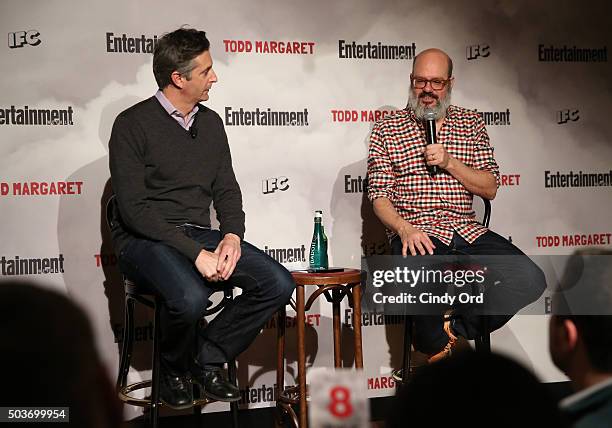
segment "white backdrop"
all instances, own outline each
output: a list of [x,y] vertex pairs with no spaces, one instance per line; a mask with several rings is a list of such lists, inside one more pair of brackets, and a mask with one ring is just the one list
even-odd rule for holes
[[[402,108],[406,105],[412,54],[397,59],[341,58],[340,43],[375,44],[442,48],[455,59],[453,103],[485,112],[502,112],[506,123],[487,126],[505,182],[493,204],[492,227],[529,254],[568,254],[583,244],[610,246],[611,219],[610,179],[592,187],[547,187],[546,173],[612,173],[612,126],[608,117],[612,80],[607,49],[612,46],[608,19],[611,9],[605,1],[591,2],[588,8],[549,0],[534,6],[527,1],[460,1],[431,3],[423,1],[245,1],[168,3],[159,1],[4,1],[0,5],[0,27],[8,37],[0,52],[3,79],[0,106],[0,257],[4,257],[0,281],[15,278],[11,269],[15,259],[64,259],[59,272],[29,272],[29,279],[66,292],[87,309],[96,330],[99,348],[112,377],[116,375],[122,320],[122,290],[102,216],[103,204],[109,193],[107,143],[114,117],[122,110],[155,92],[151,53],[121,52],[107,40],[117,37],[152,39],[185,24],[207,31],[219,81],[212,89],[207,104],[224,118],[226,109],[308,112],[308,123],[297,126],[226,126],[247,217],[246,239],[264,249],[309,248],[314,209],[323,209],[332,265],[359,268],[361,256],[385,251],[385,238],[359,183],[365,177],[368,136],[373,123],[360,112]],[[546,348],[546,316],[519,316],[493,335],[493,347],[517,357],[547,382],[565,378],[551,365]],[[364,326],[365,369],[371,397],[393,394],[389,372],[401,359],[402,327],[395,325]],[[244,404],[253,407],[269,405],[274,378],[274,329],[268,327],[240,360],[240,385],[267,392],[259,397],[246,390]],[[307,351],[313,367],[332,365],[331,308],[323,303],[314,306]],[[303,53],[227,52],[225,40],[305,43]],[[145,312],[138,322],[142,334],[130,380],[148,376],[149,318]],[[598,61],[576,62],[562,56],[549,62],[541,49],[596,49]],[[20,111],[60,110],[73,121],[52,120],[48,125],[24,124]],[[357,112],[357,121],[341,121],[337,110]],[[295,374],[295,355],[290,352],[289,384]],[[290,267],[304,265],[305,261],[280,260]],[[579,244],[564,237],[580,234]]]

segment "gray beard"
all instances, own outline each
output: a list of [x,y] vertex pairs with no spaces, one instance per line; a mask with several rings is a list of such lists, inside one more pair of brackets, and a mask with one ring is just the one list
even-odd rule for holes
[[413,90],[411,88],[409,95],[408,103],[408,107],[414,111],[415,115],[419,120],[423,120],[424,116],[426,110],[430,110],[434,112],[436,120],[444,118],[447,110],[451,103],[451,90],[450,86],[444,98],[437,98],[436,103],[433,107],[426,107],[420,104],[418,99],[415,95]]

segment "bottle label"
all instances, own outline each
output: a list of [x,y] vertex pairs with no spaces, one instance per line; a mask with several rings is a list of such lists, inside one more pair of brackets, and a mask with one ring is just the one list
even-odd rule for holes
[[315,223],[315,228],[310,249],[309,260],[309,264],[311,269],[327,269],[328,267],[327,244],[327,240],[321,227],[320,223]]

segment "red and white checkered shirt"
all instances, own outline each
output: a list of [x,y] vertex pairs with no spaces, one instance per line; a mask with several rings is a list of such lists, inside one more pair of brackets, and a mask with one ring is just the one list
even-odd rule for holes
[[[470,243],[488,230],[477,222],[472,207],[473,195],[456,179],[442,168],[433,178],[428,172],[423,153],[426,143],[424,127],[411,109],[398,111],[375,123],[371,134],[368,161],[368,196],[372,201],[381,197],[388,198],[400,215],[415,227],[449,245],[455,231]],[[476,112],[456,106],[449,106],[442,128],[437,136],[437,142],[444,145],[448,153],[469,167],[490,172],[495,176],[498,187],[500,183],[499,168],[495,160],[483,120]],[[394,236],[393,232],[387,231],[390,239]]]

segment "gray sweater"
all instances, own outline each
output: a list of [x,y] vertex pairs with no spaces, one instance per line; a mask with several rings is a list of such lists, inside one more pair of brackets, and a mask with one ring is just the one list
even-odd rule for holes
[[203,246],[187,236],[176,226],[187,223],[210,227],[210,205],[213,201],[222,234],[233,233],[243,239],[245,217],[242,207],[241,193],[232,168],[230,150],[221,118],[213,111],[200,104],[194,127],[198,129],[196,139],[178,124],[163,108],[154,96],[131,107],[119,114],[114,123],[109,145],[110,170],[113,190],[117,197],[118,219],[114,223],[112,234],[115,247],[119,252],[134,236],[164,243],[175,248],[194,262]]

